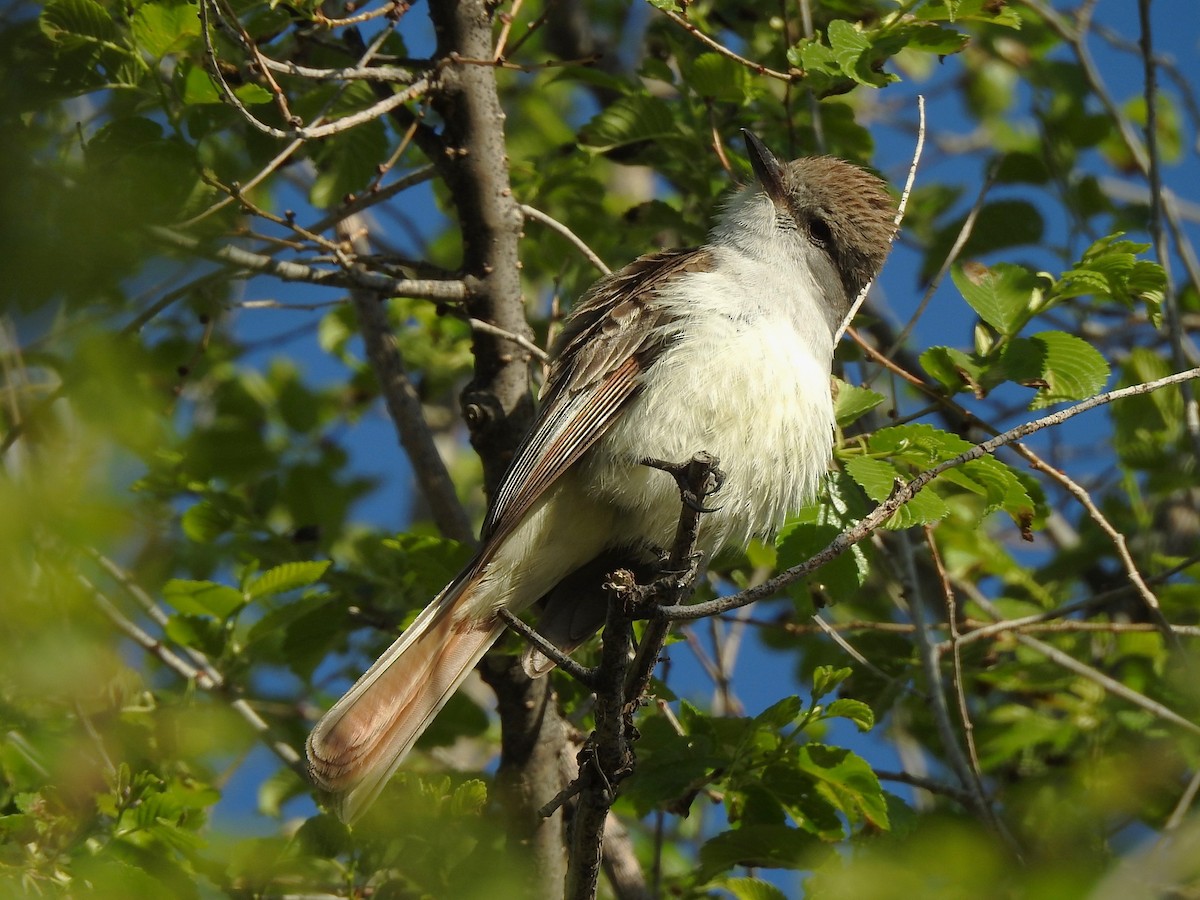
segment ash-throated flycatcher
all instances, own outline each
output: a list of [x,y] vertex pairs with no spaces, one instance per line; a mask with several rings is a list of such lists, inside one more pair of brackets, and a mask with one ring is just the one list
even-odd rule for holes
[[[830,379],[834,336],[856,295],[881,269],[893,231],[893,204],[881,181],[856,166],[827,156],[782,163],[755,136],[745,133],[756,181],[735,193],[724,205],[704,247],[650,254],[596,283],[570,313],[555,349],[536,420],[492,499],[477,555],[316,726],[307,743],[310,771],[316,784],[333,795],[340,817],[353,821],[373,800],[427,726],[505,628],[497,610],[519,613],[541,599],[547,605],[540,629],[553,641],[571,648],[599,627],[605,614],[599,586],[607,574],[625,565],[639,568],[672,541],[679,514],[679,489],[671,476],[642,464],[647,458],[683,462],[702,449],[718,457],[726,475],[716,509],[701,518],[698,548],[705,556],[777,530],[787,514],[811,498],[831,456],[834,423]],[[545,670],[545,658],[532,654],[526,667]]]

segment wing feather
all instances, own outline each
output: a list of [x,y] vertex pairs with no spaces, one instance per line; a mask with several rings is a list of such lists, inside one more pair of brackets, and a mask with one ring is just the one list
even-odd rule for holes
[[602,436],[641,389],[642,377],[672,341],[669,317],[651,302],[655,291],[683,273],[710,270],[712,261],[704,249],[669,251],[644,257],[598,282],[582,299],[565,322],[542,395],[542,404],[532,429],[516,453],[513,462],[497,490],[483,529],[484,555],[518,523],[546,490]]

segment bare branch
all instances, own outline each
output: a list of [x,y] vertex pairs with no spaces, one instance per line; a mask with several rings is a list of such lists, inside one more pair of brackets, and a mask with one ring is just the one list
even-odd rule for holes
[[[1131,688],[1093,667],[1081,662],[1058,648],[1023,633],[1016,632],[1012,635],[1016,641],[1034,650],[1056,664],[1095,683],[1114,696],[1140,708],[1165,721],[1196,735],[1200,735],[1200,726],[1158,702]],[[960,586],[970,595],[972,600],[997,619],[1001,618],[996,607],[973,586],[960,582]]]
[[290,768],[303,778],[307,778],[305,766],[300,756],[292,746],[273,736],[271,727],[244,698],[231,696],[229,687],[220,673],[210,665],[196,666],[183,659],[161,641],[141,628],[122,613],[93,585],[82,575],[79,580],[91,595],[96,606],[119,630],[177,674],[204,690],[229,696],[231,707],[247,721],[267,746]]
[[565,225],[547,214],[531,206],[522,204],[519,209],[527,218],[531,218],[549,227],[564,237],[576,247],[588,260],[595,267],[604,275],[609,275],[612,271],[587,244]]
[[[894,228],[888,244],[894,243],[899,233],[905,214],[908,200],[914,185],[917,169],[924,147],[926,126],[925,111],[925,99],[923,95],[918,95],[918,137],[905,186],[900,199],[894,219]],[[873,285],[873,280],[865,284],[851,305],[833,339],[835,347],[846,332]]]
[[763,75],[786,82],[797,80],[800,76],[774,70],[741,56],[722,44],[705,34],[695,25],[679,13],[669,10],[658,8],[659,12],[691,34],[698,40],[719,54],[744,66],[756,74]]
[[300,281],[318,285],[327,285],[345,288],[356,287],[371,290],[390,296],[399,296],[462,303],[468,296],[466,284],[458,280],[438,280],[400,279],[372,272],[353,270],[318,269],[304,264],[280,260],[231,245],[215,247],[167,228],[155,226],[148,230],[157,239],[194,255],[211,259],[248,272],[261,272],[289,282]]
[[[350,295],[355,308],[368,359],[375,374],[399,440],[414,469],[417,485],[428,505],[434,522],[443,534],[469,545],[474,544],[474,529],[456,493],[454,484],[437,448],[432,432],[425,418],[420,398],[409,378],[395,337],[390,328],[381,294],[362,288],[351,288]],[[351,245],[358,257],[369,255],[370,247],[366,232],[355,216],[342,219],[337,226],[339,236]]]

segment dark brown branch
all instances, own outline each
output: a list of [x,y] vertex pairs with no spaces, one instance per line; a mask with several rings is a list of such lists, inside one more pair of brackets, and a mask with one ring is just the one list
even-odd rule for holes
[[[722,479],[716,458],[702,452],[683,465],[671,465],[656,460],[645,463],[670,472],[679,484],[683,505],[673,545],[663,572],[648,585],[639,585],[627,570],[613,573],[600,662],[595,672],[595,730],[579,756],[579,777],[567,791],[579,794],[572,824],[570,859],[564,896],[569,900],[591,900],[595,897],[602,860],[605,829],[620,782],[634,770],[635,759],[632,746],[637,734],[632,720],[651,679],[672,623],[652,613],[660,601],[676,607],[690,595],[699,568],[695,550],[700,516],[704,511],[704,500],[719,488]],[[638,618],[650,618],[639,647],[632,661],[633,623]]]
[[[531,336],[522,299],[518,245],[524,219],[511,189],[504,129],[505,114],[499,99],[494,66],[447,65],[440,68],[428,98],[445,125],[440,136],[417,126],[412,139],[430,158],[447,187],[459,221],[463,245],[462,265],[467,317],[492,325],[504,335]],[[481,673],[497,693],[502,727],[501,761],[497,777],[512,829],[513,846],[523,845],[530,855],[534,880],[528,896],[558,900],[566,868],[560,813],[548,820],[538,816],[539,806],[563,784],[563,756],[569,750],[568,735],[548,679],[529,679],[511,657],[486,660]],[[493,493],[531,419],[533,408],[529,387],[529,353],[508,338],[476,327],[472,331],[475,360],[474,378],[462,394],[462,404],[472,443],[483,461],[485,490]],[[481,0],[440,0],[429,5],[439,60],[494,58],[492,4]],[[412,118],[409,111],[397,108],[398,121]]]

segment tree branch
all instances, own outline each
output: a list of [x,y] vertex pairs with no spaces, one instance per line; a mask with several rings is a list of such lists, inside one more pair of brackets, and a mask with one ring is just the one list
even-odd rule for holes
[[[474,529],[456,493],[454,484],[442,459],[424,415],[420,398],[409,378],[394,335],[391,330],[381,294],[362,288],[351,288],[350,296],[356,312],[368,359],[375,374],[400,443],[413,466],[417,485],[429,506],[432,519],[443,534],[463,543],[475,544]],[[337,225],[338,235],[351,245],[359,258],[369,255],[370,247],[365,228],[355,215],[342,219]],[[352,270],[362,271],[357,264]]]

